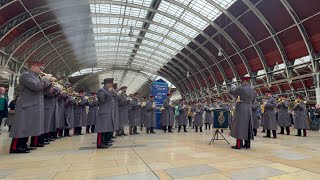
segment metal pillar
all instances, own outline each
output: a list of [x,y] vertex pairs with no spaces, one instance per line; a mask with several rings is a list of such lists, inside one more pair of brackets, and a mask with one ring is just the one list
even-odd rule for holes
[[19,76],[15,75],[11,74],[13,75],[10,75],[9,79],[9,83],[8,94],[9,102],[10,102],[14,99],[14,95],[15,85],[17,84],[16,80],[17,82],[17,77]]
[[314,81],[316,96],[316,103],[319,104],[320,104],[320,73],[318,72],[316,73],[314,73]]

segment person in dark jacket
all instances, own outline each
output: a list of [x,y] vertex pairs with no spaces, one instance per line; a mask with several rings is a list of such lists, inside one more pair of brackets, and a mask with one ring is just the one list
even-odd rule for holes
[[[8,100],[5,96],[5,88],[1,87],[0,88],[0,132],[1,130],[2,121],[4,118],[8,118]],[[1,131],[0,133],[1,135]]]
[[10,108],[7,120],[5,124],[6,125],[9,127],[9,131],[10,133],[12,122],[13,124],[15,113],[15,109],[16,103],[19,97],[19,94],[16,94],[14,100],[12,100],[9,104],[9,110]]

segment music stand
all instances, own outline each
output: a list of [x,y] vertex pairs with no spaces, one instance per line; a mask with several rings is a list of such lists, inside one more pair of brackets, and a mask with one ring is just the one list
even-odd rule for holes
[[[212,145],[210,144],[216,140],[225,140],[229,145],[230,143],[229,142],[223,135],[219,130],[219,129],[214,130],[216,131],[212,131],[213,133],[212,139],[210,140],[209,145]],[[220,134],[223,139],[219,139],[219,134]]]
[[[209,145],[216,140],[224,140],[229,144],[230,144],[229,142],[223,135],[220,131],[222,129],[228,129],[228,121],[230,117],[230,113],[228,110],[222,109],[214,109],[213,112],[213,132],[212,130],[213,135],[209,143]],[[222,138],[223,139],[219,139],[219,133]],[[215,132],[214,130],[215,128]]]

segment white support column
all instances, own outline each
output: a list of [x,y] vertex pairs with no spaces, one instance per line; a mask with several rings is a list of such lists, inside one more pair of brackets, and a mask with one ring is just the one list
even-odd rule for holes
[[8,92],[9,102],[11,102],[14,98],[14,93],[15,87],[16,81],[15,83],[17,75],[12,74],[11,76],[10,74],[9,81],[9,87]]
[[320,73],[318,72],[316,73],[314,73],[314,79],[316,95],[316,103],[319,104],[320,104]]

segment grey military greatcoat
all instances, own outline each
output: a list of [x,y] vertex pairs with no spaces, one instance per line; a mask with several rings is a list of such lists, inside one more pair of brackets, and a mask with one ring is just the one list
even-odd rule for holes
[[300,102],[300,103],[294,106],[293,108],[294,114],[295,112],[294,117],[294,128],[299,129],[309,129],[310,127],[309,128],[309,123],[307,121],[307,116],[306,107],[304,102]]
[[230,135],[235,138],[238,139],[243,140],[247,140],[254,139],[253,131],[252,110],[252,105],[254,102],[256,98],[256,93],[254,89],[248,84],[245,84],[235,89],[231,89],[229,93],[235,96],[235,97],[239,96],[240,98],[240,102],[237,102],[235,108],[234,116],[231,125],[231,131]]
[[212,110],[210,109],[211,108],[206,106],[204,107],[205,115],[204,123],[211,124],[213,124],[213,121]]
[[27,70],[20,75],[19,82],[20,97],[16,103],[15,114],[15,119],[12,124],[12,128],[10,132],[10,138],[20,138],[32,136],[36,136],[40,135],[44,133],[44,108],[43,89],[47,88],[52,84],[48,79],[44,78],[40,80],[37,74],[29,70]]
[[202,116],[204,112],[204,106],[201,104],[197,104],[195,107],[195,114],[196,112],[194,119],[194,126],[197,127],[202,127],[203,125],[203,118]]
[[276,107],[278,110],[278,125],[281,127],[290,127],[292,126],[290,116],[288,109],[288,101],[284,102],[279,102]]
[[65,93],[61,93],[58,97],[58,103],[59,115],[59,119],[58,123],[57,128],[62,129],[66,126],[65,111],[65,102],[67,98],[67,94]]
[[256,100],[253,104],[252,109],[252,113],[253,127],[254,129],[258,129],[259,127],[259,118],[257,112],[259,108],[259,104]]
[[185,105],[181,103],[178,106],[179,114],[178,118],[178,122],[177,122],[179,126],[184,126],[188,125],[188,121],[187,110],[187,105]]
[[140,125],[139,122],[139,108],[138,99],[134,99],[132,100],[131,100],[128,107],[129,109],[129,117],[128,115],[129,122],[129,126],[136,126]]
[[77,103],[75,108],[75,112],[74,127],[81,127],[85,124],[82,123],[85,121],[86,123],[86,106],[88,102],[88,100],[83,97],[82,98],[79,103]]
[[98,101],[99,100],[95,99],[93,101],[88,103],[89,108],[87,121],[87,125],[95,125],[96,123],[97,114],[98,108]]
[[277,130],[276,114],[275,110],[276,106],[276,99],[274,97],[270,97],[267,101],[265,105],[265,110],[262,116],[263,116],[263,120],[264,122],[263,126],[265,130]]
[[96,121],[96,125],[95,132],[98,133],[109,132],[113,132],[115,129],[116,125],[115,114],[115,93],[112,92],[108,90],[103,87],[99,90],[98,90],[97,94],[99,106],[97,119]]
[[65,121],[65,128],[70,129],[68,128],[73,128],[75,127],[74,124],[75,113],[74,112],[76,104],[76,99],[73,98],[75,97],[69,96],[68,96],[65,102],[65,109],[64,113]]
[[161,116],[163,116],[162,119],[162,126],[174,126],[174,113],[175,107],[173,107],[170,105],[170,101],[168,98],[164,100],[163,104],[163,108],[165,108],[162,112]]
[[145,127],[149,128],[153,127],[154,129],[156,126],[156,110],[154,106],[153,108],[153,104],[154,102],[150,100],[149,99],[146,103],[146,105],[144,109],[145,109],[145,119],[144,124],[145,122]]
[[56,129],[55,115],[56,101],[56,99],[54,93],[53,95],[51,90],[44,92],[44,129],[44,133],[46,133],[54,131],[54,129]]
[[124,130],[124,125],[127,124],[128,124],[128,103],[127,96],[125,94],[121,94],[119,97],[119,130]]

